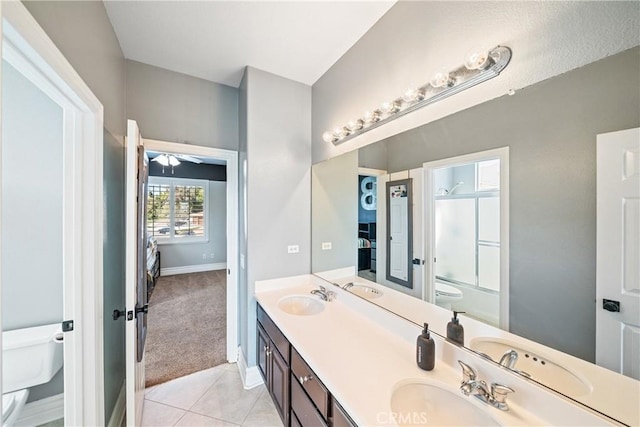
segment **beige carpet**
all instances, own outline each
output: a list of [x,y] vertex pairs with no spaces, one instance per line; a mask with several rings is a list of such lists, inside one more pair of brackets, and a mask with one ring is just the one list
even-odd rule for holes
[[149,302],[148,331],[145,349],[145,374],[147,387],[221,364],[226,362],[226,270],[219,270],[206,272],[160,277]]

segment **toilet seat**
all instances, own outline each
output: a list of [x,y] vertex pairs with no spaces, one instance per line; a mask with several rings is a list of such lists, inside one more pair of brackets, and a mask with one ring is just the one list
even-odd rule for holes
[[462,298],[463,294],[460,290],[450,285],[438,282],[436,285],[436,296],[443,296],[453,298]]
[[15,422],[22,408],[26,403],[29,393],[29,389],[25,389],[7,393],[2,395],[2,427],[11,427]]

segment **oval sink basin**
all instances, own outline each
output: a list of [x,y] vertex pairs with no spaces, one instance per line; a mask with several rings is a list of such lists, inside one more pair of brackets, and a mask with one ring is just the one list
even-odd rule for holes
[[317,299],[308,296],[298,295],[283,297],[279,302],[278,307],[287,313],[295,315],[313,315],[319,313],[324,309],[324,305]]
[[495,361],[499,361],[504,353],[514,349],[518,354],[518,358],[512,370],[526,372],[534,380],[571,397],[576,397],[588,394],[592,391],[592,386],[588,381],[576,372],[572,372],[570,368],[539,353],[525,347],[518,343],[500,338],[488,337],[479,337],[471,340],[469,347],[473,350],[487,355]]
[[358,283],[353,283],[353,285],[347,288],[348,291],[363,298],[368,299],[373,299],[381,297],[383,294],[382,292],[370,286]]
[[417,380],[404,383],[396,388],[391,397],[391,409],[396,422],[400,426],[500,426],[497,422],[480,408],[470,401],[475,397],[466,397],[459,392],[455,392]]

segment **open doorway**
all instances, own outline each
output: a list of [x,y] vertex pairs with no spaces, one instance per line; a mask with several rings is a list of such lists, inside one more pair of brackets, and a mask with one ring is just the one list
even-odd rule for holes
[[466,315],[504,329],[508,329],[508,223],[508,147],[433,162],[425,163],[425,211],[428,272],[426,280],[426,299],[444,308],[466,313]]
[[147,287],[149,306],[145,366],[145,382],[148,387],[219,365],[227,361],[226,323],[227,259],[226,213],[227,169],[225,160],[213,157],[187,155],[178,153],[165,153],[148,149],[146,153],[150,159],[146,209],[147,253]]
[[103,246],[102,106],[66,60],[19,1],[1,4],[2,30],[2,59],[0,67],[2,79],[0,197],[1,252],[0,257],[2,307],[2,369],[3,425],[98,425],[104,423],[103,390],[102,256]]

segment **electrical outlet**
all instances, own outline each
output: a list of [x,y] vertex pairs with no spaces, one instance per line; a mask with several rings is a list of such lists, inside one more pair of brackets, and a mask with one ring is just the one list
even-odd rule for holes
[[210,257],[212,260],[215,256],[215,254],[213,253],[212,254],[211,252]]
[[202,255],[202,259],[206,259],[207,258],[206,254],[203,253]]
[[300,249],[299,250],[299,245],[289,245],[287,248],[288,253],[290,254],[295,253],[299,253]]
[[321,249],[324,250],[331,250],[332,248],[332,242],[322,242]]

